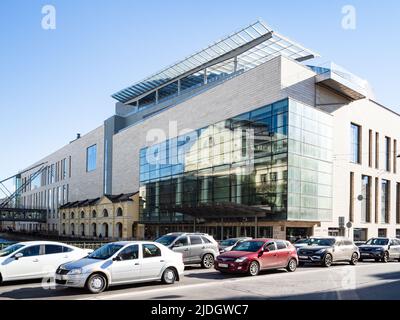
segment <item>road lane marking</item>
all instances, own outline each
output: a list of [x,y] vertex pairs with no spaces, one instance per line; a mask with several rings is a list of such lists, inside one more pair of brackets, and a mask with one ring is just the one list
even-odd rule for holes
[[[269,277],[266,279],[276,278],[281,276],[285,274],[285,277],[289,276],[292,277],[307,273],[307,274],[327,271],[332,272],[336,271],[350,268],[354,268],[355,266],[346,265],[342,266],[340,265],[325,269],[321,268],[301,271],[300,272],[286,273],[271,274],[258,276],[249,278],[249,277],[242,278],[226,279],[222,279],[218,281],[211,281],[203,283],[192,284],[186,285],[182,285],[169,288],[156,288],[147,290],[139,291],[133,291],[121,293],[113,294],[104,295],[99,297],[88,297],[77,299],[80,300],[104,300],[120,298],[129,296],[132,297],[139,295],[143,295],[155,293],[159,293],[175,291],[187,289],[198,288],[209,286],[221,285],[221,283],[226,284],[232,283],[233,284],[244,282],[261,281],[260,277]],[[359,269],[362,268],[371,267],[371,264],[366,264],[364,265],[359,265],[355,268]],[[387,266],[385,263],[385,265],[381,264],[380,266]]]

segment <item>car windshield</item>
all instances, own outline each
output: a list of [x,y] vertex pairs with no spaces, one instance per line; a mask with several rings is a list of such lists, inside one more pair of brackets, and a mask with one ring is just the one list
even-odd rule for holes
[[230,246],[234,245],[237,241],[237,239],[229,239],[221,241],[221,246]]
[[25,246],[21,244],[15,244],[10,246],[9,246],[0,251],[0,257],[4,257],[9,255],[13,253],[19,249]]
[[335,239],[333,238],[310,238],[307,243],[311,246],[333,246],[335,243]]
[[388,239],[382,239],[375,238],[368,240],[366,244],[369,245],[374,245],[383,246],[388,245],[389,241]]
[[103,246],[91,253],[88,257],[88,258],[93,259],[105,260],[111,257],[112,256],[124,246],[120,244],[112,244],[112,243]]
[[166,235],[159,238],[156,240],[154,241],[156,242],[164,245],[167,246],[171,245],[177,237],[178,236],[172,235]]
[[233,248],[233,251],[239,251],[252,252],[256,252],[261,249],[261,248],[264,244],[264,242],[260,241],[246,241],[239,244]]

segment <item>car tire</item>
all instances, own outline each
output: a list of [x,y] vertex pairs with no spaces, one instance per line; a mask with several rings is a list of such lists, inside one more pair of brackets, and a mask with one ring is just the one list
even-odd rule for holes
[[202,259],[202,260],[201,264],[203,268],[208,269],[212,268],[214,264],[214,256],[211,254],[205,254]]
[[331,254],[327,253],[324,258],[322,264],[322,266],[327,268],[331,266],[333,261],[333,258]]
[[166,284],[171,285],[175,283],[177,277],[176,274],[175,270],[174,270],[171,268],[166,268],[164,272],[163,271],[162,279],[162,283]]
[[295,272],[297,268],[297,260],[293,258],[291,259],[290,259],[286,268],[287,271],[290,272]]
[[381,259],[382,262],[386,263],[388,262],[390,257],[389,256],[389,252],[385,251],[382,258]]
[[258,263],[259,262],[253,261],[249,264],[248,273],[251,276],[256,276],[258,275],[260,270],[260,267]]
[[355,265],[357,264],[359,260],[358,257],[358,255],[355,251],[352,255],[351,260],[350,258],[350,263],[351,265]]
[[97,273],[91,275],[88,279],[86,283],[86,289],[90,292],[94,294],[98,294],[104,291],[107,287],[107,281],[106,277],[103,274]]

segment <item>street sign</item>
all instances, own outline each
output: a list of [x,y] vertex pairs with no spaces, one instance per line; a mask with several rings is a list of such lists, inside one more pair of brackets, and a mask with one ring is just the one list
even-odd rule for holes
[[351,222],[347,222],[346,227],[349,229],[353,227],[351,226],[353,226]]

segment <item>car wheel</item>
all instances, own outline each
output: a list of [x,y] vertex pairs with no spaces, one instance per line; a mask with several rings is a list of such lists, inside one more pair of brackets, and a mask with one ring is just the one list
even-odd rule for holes
[[333,261],[332,255],[328,253],[329,254],[326,254],[323,260],[322,265],[322,266],[326,267],[330,267],[332,264],[332,259]]
[[106,289],[107,285],[107,281],[104,275],[98,273],[96,274],[91,275],[87,281],[86,286],[87,290],[91,292],[92,293],[97,294],[102,292]]
[[287,271],[292,272],[296,271],[297,267],[297,260],[295,259],[291,259],[288,263],[287,268],[286,266]]
[[202,267],[208,269],[212,268],[214,264],[214,256],[211,254],[206,254],[203,256],[202,263]]
[[171,268],[167,268],[163,273],[162,278],[162,282],[165,284],[174,284],[174,283],[176,279],[176,275],[175,271]]
[[260,266],[259,268],[259,264],[255,261],[252,261],[249,266],[248,272],[250,276],[257,276],[259,272]]
[[358,261],[358,255],[357,253],[353,253],[352,258],[351,256],[350,264],[352,265],[356,265]]
[[384,252],[384,254],[381,260],[382,262],[387,263],[389,260],[389,252],[385,251],[387,252]]

